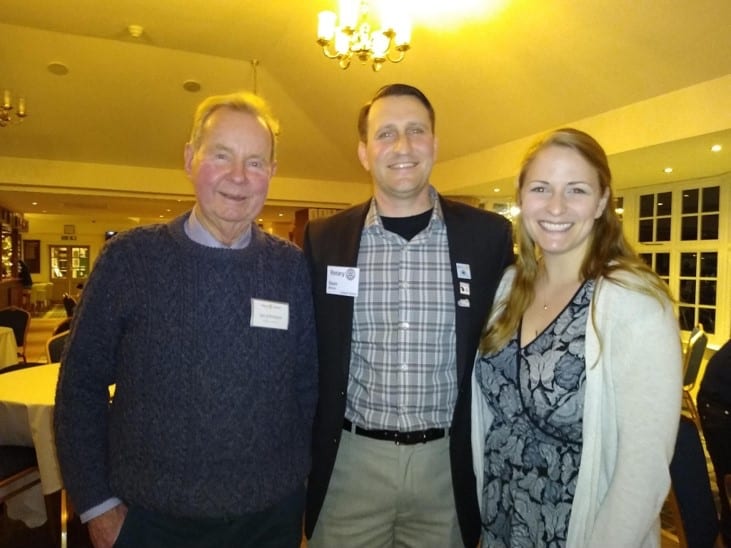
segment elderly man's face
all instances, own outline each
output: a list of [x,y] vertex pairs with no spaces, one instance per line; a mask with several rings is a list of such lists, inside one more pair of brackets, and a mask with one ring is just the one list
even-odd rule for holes
[[189,143],[185,152],[185,168],[195,188],[199,216],[202,224],[220,241],[227,244],[245,232],[263,208],[267,194],[269,182],[277,166],[271,161],[272,151],[271,134],[265,125],[250,113],[222,107],[213,112],[204,124],[200,145],[194,150]]

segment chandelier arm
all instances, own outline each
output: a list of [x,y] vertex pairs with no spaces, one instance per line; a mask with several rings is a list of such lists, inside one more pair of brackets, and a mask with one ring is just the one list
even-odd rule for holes
[[391,57],[391,50],[389,50],[386,55],[386,59],[391,62],[394,63],[398,63],[402,61],[405,57],[405,50],[400,50],[399,52],[399,56],[395,59]]
[[330,59],[335,59],[339,57],[339,53],[335,50],[334,51],[333,46],[331,42],[328,42],[322,46],[322,51],[325,56]]

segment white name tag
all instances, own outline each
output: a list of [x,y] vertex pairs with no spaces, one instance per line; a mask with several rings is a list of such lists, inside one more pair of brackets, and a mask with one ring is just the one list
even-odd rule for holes
[[359,269],[355,267],[344,267],[328,265],[327,269],[326,290],[326,294],[354,297],[358,296]]
[[251,313],[250,326],[256,327],[285,330],[288,330],[289,314],[289,304],[285,302],[280,302],[251,298]]

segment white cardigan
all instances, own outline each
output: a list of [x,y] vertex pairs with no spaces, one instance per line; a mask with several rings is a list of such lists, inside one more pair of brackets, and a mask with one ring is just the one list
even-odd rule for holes
[[[609,548],[624,547],[655,548],[660,546],[660,511],[670,487],[669,464],[672,458],[679,421],[682,389],[682,357],[679,329],[671,303],[661,306],[657,299],[625,288],[606,279],[597,282],[587,321],[585,345],[586,380],[583,422],[583,444],[579,471],[569,524],[566,548]],[[493,419],[472,371],[472,435],[473,467],[476,475],[478,499],[481,507],[484,469],[484,437]],[[512,266],[505,273],[498,289],[490,321],[503,309],[515,274]]]

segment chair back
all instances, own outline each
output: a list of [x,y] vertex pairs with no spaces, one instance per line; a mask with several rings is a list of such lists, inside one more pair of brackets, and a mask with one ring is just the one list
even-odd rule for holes
[[720,527],[710,483],[707,465],[698,430],[694,421],[681,415],[674,455],[670,465],[671,485],[670,501],[678,534],[680,548],[710,548],[714,546],[719,536]]
[[66,313],[67,317],[72,317],[75,307],[77,303],[76,300],[67,293],[64,293],[63,298],[63,303]]
[[683,369],[684,369],[684,377],[683,384],[686,389],[692,389],[695,385],[704,353],[708,342],[708,338],[701,325],[699,325],[692,331],[686,350]]
[[69,333],[69,331],[64,331],[64,332],[54,335],[47,340],[46,345],[46,355],[48,363],[57,363],[61,361],[61,359]]
[[20,480],[38,470],[36,454],[34,449],[29,447],[6,445],[0,445],[0,489],[13,485],[9,490],[3,489],[0,490],[0,503],[25,490],[39,483],[41,479],[35,478],[29,482],[27,481],[21,484]]
[[0,309],[0,326],[9,327],[13,329],[18,349],[18,354],[22,357],[24,362],[26,361],[26,353],[25,349],[27,334],[29,328],[31,317],[29,312],[21,308],[13,306]]
[[57,324],[52,333],[52,335],[57,335],[66,331],[70,330],[72,319],[71,317],[67,317]]

